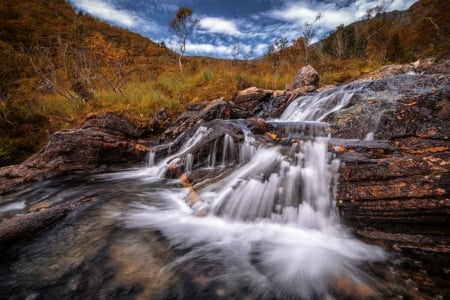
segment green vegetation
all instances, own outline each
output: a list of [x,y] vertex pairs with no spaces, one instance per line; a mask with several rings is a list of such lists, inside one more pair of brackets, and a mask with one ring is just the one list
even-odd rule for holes
[[[304,32],[299,32],[299,38],[289,46],[286,40],[280,37],[267,56],[253,60],[227,60],[202,57],[183,57],[183,77],[180,77],[178,55],[161,44],[155,43],[137,34],[113,27],[80,13],[76,13],[69,4],[62,0],[35,1],[27,0],[19,1],[7,0],[0,3],[0,101],[0,166],[19,162],[44,145],[52,132],[80,124],[88,114],[100,111],[116,111],[124,113],[145,122],[155,113],[165,108],[171,118],[175,118],[184,108],[186,103],[211,100],[223,97],[230,100],[240,90],[252,86],[270,89],[284,89],[299,68],[308,63],[313,65],[321,75],[321,85],[341,84],[369,72],[386,63],[409,62],[421,57],[433,55],[439,57],[449,56],[450,48],[450,5],[449,1],[423,0],[415,4],[408,12],[380,13],[375,17],[346,27],[340,26],[318,45],[309,45],[314,23],[306,24]],[[233,51],[238,52],[240,47],[236,46]]]

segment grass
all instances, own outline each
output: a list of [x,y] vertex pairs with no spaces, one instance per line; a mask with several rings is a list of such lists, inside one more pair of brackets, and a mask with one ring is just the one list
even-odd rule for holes
[[[218,60],[212,63],[202,58],[187,58],[185,69],[185,76],[181,78],[176,65],[169,65],[165,72],[157,76],[153,73],[134,78],[122,88],[120,94],[104,87],[93,91],[93,97],[87,101],[78,100],[70,101],[57,94],[34,94],[35,99],[32,110],[36,113],[49,117],[51,125],[49,130],[52,131],[77,125],[90,113],[104,111],[115,111],[124,113],[144,122],[161,109],[165,109],[173,118],[183,111],[185,105],[192,102],[208,101],[223,97],[229,100],[233,98],[239,90],[254,86],[269,89],[284,89],[292,80],[300,66],[287,66],[275,72],[270,62],[264,61],[249,62],[243,61],[235,63],[223,60]],[[377,68],[380,64],[357,60],[337,61],[323,57],[317,67],[321,76],[321,85],[336,84],[341,84],[358,77]]]
[[[162,109],[166,110],[169,116],[174,120],[184,109],[185,105],[192,102],[209,101],[220,98],[232,100],[238,91],[253,86],[269,89],[283,89],[292,81],[295,74],[301,66],[286,64],[275,72],[273,67],[269,60],[243,61],[232,62],[225,60],[191,57],[185,58],[184,77],[181,78],[176,61],[167,61],[168,57],[160,57],[166,66],[159,72],[144,66],[129,78],[127,84],[120,88],[120,92],[111,90],[104,86],[99,86],[95,89],[91,90],[93,97],[85,101],[80,99],[70,100],[58,94],[46,94],[33,91],[33,80],[31,79],[21,87],[24,101],[16,103],[15,108],[26,119],[35,115],[47,117],[48,122],[41,122],[32,138],[25,136],[10,136],[8,132],[0,132],[2,145],[0,149],[0,165],[19,161],[36,150],[45,143],[51,133],[61,129],[79,126],[89,114],[105,111],[113,111],[125,114],[145,124],[156,113]],[[321,85],[344,83],[377,68],[379,64],[359,60],[337,61],[323,57],[314,65],[321,75]]]

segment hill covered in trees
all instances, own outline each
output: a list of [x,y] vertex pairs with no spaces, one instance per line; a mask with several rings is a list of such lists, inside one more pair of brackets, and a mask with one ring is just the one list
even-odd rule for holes
[[232,99],[239,90],[252,86],[275,89],[284,89],[298,69],[306,64],[312,64],[322,75],[321,84],[340,84],[369,72],[383,64],[414,61],[422,56],[448,57],[450,51],[450,2],[434,0],[422,0],[413,5],[408,11],[384,13],[380,11],[366,19],[347,26],[340,26],[318,44],[309,46],[300,32],[298,41],[273,44],[266,56],[252,60],[236,59],[232,60],[216,59],[205,57],[183,57],[184,77],[180,77],[176,53],[165,47],[137,34],[108,25],[84,14],[78,13],[64,0],[34,1],[28,0],[18,1],[8,0],[0,2],[0,56],[1,60],[0,77],[0,166],[18,162],[41,147],[47,140],[48,135],[54,131],[76,125],[90,113],[100,111],[117,111],[131,116],[143,123],[148,122],[154,114],[165,108],[171,117],[176,116],[187,103],[219,98]]

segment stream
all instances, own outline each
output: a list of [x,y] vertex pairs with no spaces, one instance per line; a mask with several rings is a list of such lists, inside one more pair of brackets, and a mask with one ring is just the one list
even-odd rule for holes
[[[446,281],[434,273],[434,268],[421,261],[391,253],[359,240],[339,221],[335,193],[339,180],[338,171],[340,162],[329,150],[330,129],[325,117],[345,106],[355,95],[355,90],[341,89],[335,92],[302,97],[292,103],[278,119],[267,120],[275,129],[277,136],[286,138],[284,143],[262,143],[242,121],[225,121],[239,128],[241,139],[226,133],[210,142],[207,150],[198,151],[197,146],[215,130],[200,125],[175,153],[158,160],[151,151],[146,167],[113,173],[86,176],[73,174],[27,186],[18,192],[0,197],[0,216],[7,217],[24,212],[35,212],[70,202],[80,204],[53,226],[21,243],[0,247],[0,299],[317,299],[445,299]],[[199,182],[190,183],[189,174],[200,169],[214,174]],[[175,168],[182,169],[183,176],[171,179],[166,173]]]

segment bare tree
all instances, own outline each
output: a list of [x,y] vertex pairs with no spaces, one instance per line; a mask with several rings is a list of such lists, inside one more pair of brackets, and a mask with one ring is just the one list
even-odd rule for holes
[[375,6],[370,8],[366,10],[366,14],[362,17],[363,20],[367,20],[372,18],[385,11],[387,4],[384,0],[383,0]]
[[178,59],[180,69],[181,77],[183,77],[182,58],[184,55],[186,48],[186,41],[189,36],[195,29],[200,23],[200,21],[193,17],[193,13],[191,9],[183,7],[180,7],[170,23],[170,30],[175,34],[176,38],[176,43],[178,47],[179,52],[179,61]]
[[232,48],[231,53],[234,62],[237,62],[238,59],[240,54],[241,48],[240,44],[239,43],[235,43]]
[[345,42],[344,25],[342,24],[336,28],[335,36],[333,42],[333,47],[334,45],[336,55],[339,61],[343,58],[346,45],[345,46],[346,40]]
[[288,44],[288,40],[285,38],[278,38],[280,39],[276,39],[269,45],[268,50],[268,55],[271,60],[272,64],[272,68],[273,66],[275,74],[275,78],[274,82],[276,88],[277,85],[277,81],[278,75],[280,68],[282,68],[285,61],[285,53],[284,53],[286,49]]
[[305,58],[305,62],[308,62],[309,58],[309,53],[308,48],[310,44],[316,33],[316,31],[314,27],[314,24],[320,20],[322,16],[320,12],[319,14],[317,14],[313,22],[305,22],[304,25],[302,33],[301,40],[304,44]]

